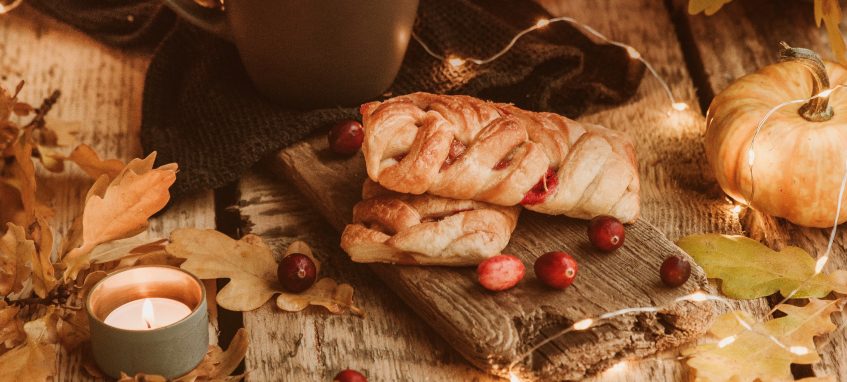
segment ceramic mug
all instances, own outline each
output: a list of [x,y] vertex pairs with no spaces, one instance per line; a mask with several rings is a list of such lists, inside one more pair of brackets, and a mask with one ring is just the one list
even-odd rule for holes
[[380,95],[390,86],[399,71],[411,35],[419,0],[227,0],[223,11],[201,7],[192,0],[166,0],[165,3],[179,15],[199,27],[231,41],[235,44],[247,73],[258,90],[268,98],[284,106],[308,108],[356,105]]

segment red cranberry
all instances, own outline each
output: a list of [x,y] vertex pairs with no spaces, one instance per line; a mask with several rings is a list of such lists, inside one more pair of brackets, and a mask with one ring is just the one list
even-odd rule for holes
[[493,168],[495,170],[501,170],[507,168],[511,164],[511,160],[512,159],[508,158],[507,159],[503,159],[498,162]]
[[466,152],[466,146],[462,142],[455,139],[451,143],[450,149],[447,157],[442,165],[441,169],[443,170],[447,168]]
[[514,256],[502,254],[490,258],[480,263],[477,269],[478,280],[483,287],[492,291],[502,291],[513,287],[525,276],[525,267],[519,258]]
[[607,252],[614,251],[623,245],[625,237],[625,229],[623,224],[617,219],[611,216],[603,215],[593,218],[590,222],[588,228],[588,236],[590,241],[595,248]]
[[334,377],[333,382],[367,382],[367,378],[363,375],[357,371],[351,369],[347,369],[340,372]]
[[577,273],[578,269],[577,263],[572,256],[564,252],[555,251],[546,253],[540,257],[535,261],[534,268],[537,277],[545,284],[551,287],[559,289],[564,289],[572,284]]
[[354,120],[345,120],[338,123],[329,131],[328,140],[330,149],[334,152],[341,155],[352,155],[358,152],[361,148],[364,137],[364,132],[361,124]]
[[666,258],[662,264],[660,270],[661,281],[668,287],[678,287],[684,284],[689,279],[691,271],[690,263],[685,259],[679,256],[671,256]]
[[293,253],[284,257],[279,264],[277,272],[278,279],[284,290],[294,293],[299,293],[309,289],[315,281],[316,277],[316,267],[312,259],[304,254],[297,253]]
[[546,173],[542,178],[524,197],[520,204],[525,205],[533,205],[542,203],[546,199],[548,195],[554,192],[558,184],[558,178],[556,172],[552,169],[548,169]]

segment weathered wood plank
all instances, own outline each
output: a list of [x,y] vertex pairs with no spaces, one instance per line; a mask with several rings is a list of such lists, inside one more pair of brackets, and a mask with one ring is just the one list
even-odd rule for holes
[[253,172],[245,176],[239,184],[241,196],[238,208],[244,222],[243,231],[259,235],[273,247],[278,257],[293,240],[302,240],[308,243],[322,263],[321,274],[354,285],[356,303],[368,314],[364,319],[351,315],[337,316],[313,307],[298,313],[282,312],[271,303],[257,310],[243,313],[243,321],[251,342],[246,362],[249,381],[283,380],[288,381],[329,380],[339,371],[349,367],[362,371],[373,381],[423,380],[442,381],[492,381],[496,380],[471,367],[422,321],[412,314],[396,296],[363,265],[352,263],[338,246],[338,235],[320,216],[312,203],[301,195],[292,185],[266,173]]
[[[812,2],[754,0],[734,1],[712,16],[697,15],[691,16],[685,12],[687,1],[675,0],[675,16],[685,22],[681,26],[686,29],[693,53],[702,58],[700,91],[705,105],[711,102],[711,98],[729,85],[734,79],[777,61],[778,41],[787,41],[790,45],[813,49],[826,59],[834,59],[824,28],[815,26]],[[748,210],[742,215],[742,227],[749,236],[759,240],[776,249],[789,245],[801,247],[816,257],[826,251],[830,229],[815,229],[799,227],[788,222]],[[830,338],[820,341],[832,341],[823,349],[822,362],[813,367],[817,375],[834,375],[837,380],[847,380],[847,333],[841,331]],[[830,263],[827,269],[847,269],[847,235],[842,227],[837,234]],[[837,195],[832,195],[834,212]]]
[[[51,112],[50,117],[66,121],[78,121],[82,126],[77,140],[91,145],[103,156],[127,160],[141,155],[138,133],[140,125],[141,95],[150,52],[121,51],[107,47],[71,28],[23,6],[10,14],[0,17],[0,74],[6,87],[22,79],[28,81],[21,95],[22,99],[37,104],[54,89],[62,90],[61,99]],[[47,191],[56,214],[52,224],[59,236],[65,234],[75,216],[81,212],[82,202],[91,182],[79,169],[70,164],[64,174],[55,174],[39,171],[41,191]],[[215,228],[214,201],[210,190],[176,203],[165,213],[153,219],[148,235],[152,237],[166,237],[171,230],[180,227],[194,227]],[[92,380],[81,369],[79,355],[60,352],[58,359],[58,380],[66,381]]]

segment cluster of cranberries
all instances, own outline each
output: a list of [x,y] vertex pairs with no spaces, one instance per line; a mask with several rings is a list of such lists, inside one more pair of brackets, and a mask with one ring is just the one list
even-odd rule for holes
[[[491,291],[501,291],[514,287],[525,276],[525,266],[517,257],[510,255],[499,255],[488,259],[479,264],[477,271],[478,280],[482,286]],[[546,253],[538,258],[534,264],[534,271],[539,280],[547,286],[558,289],[564,289],[572,284],[579,268],[573,257],[565,252],[556,251]],[[588,238],[594,248],[604,252],[611,252],[619,248],[623,245],[625,237],[625,228],[619,220],[610,216],[598,216],[590,221],[587,232]],[[671,287],[677,287],[685,283],[690,275],[690,265],[688,261],[678,256],[671,256],[664,261],[660,270],[660,277],[664,284]]]

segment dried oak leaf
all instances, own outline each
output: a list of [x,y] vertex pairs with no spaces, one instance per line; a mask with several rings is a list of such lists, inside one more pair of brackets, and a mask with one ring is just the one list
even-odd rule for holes
[[61,261],[66,268],[64,275],[65,280],[75,279],[80,271],[90,267],[90,253],[99,245],[106,242],[134,236],[146,230],[149,218],[164,207],[170,199],[169,188],[176,179],[177,164],[169,164],[154,169],[155,152],[144,159],[133,159],[108,186],[103,187],[107,176],[101,176],[93,186],[86,200],[81,222],[81,238],[79,246],[73,247]]
[[98,245],[89,255],[91,264],[99,264],[124,259],[128,257],[132,257],[136,258],[156,252],[160,252],[164,250],[167,239],[154,239],[135,237],[118,240]]
[[283,292],[277,297],[276,302],[277,306],[282,310],[294,312],[300,311],[306,308],[310,305],[315,305],[322,306],[332,313],[339,314],[348,309],[355,314],[362,316],[364,315],[363,311],[353,304],[353,288],[348,284],[338,284],[333,280],[329,278],[322,278],[307,290],[298,294],[287,293]]
[[57,341],[56,326],[57,319],[55,307],[50,306],[43,317],[23,324],[26,335],[26,343],[0,355],[0,381],[46,381],[56,374],[56,350],[54,345]]
[[837,60],[843,64],[847,64],[847,55],[845,55],[847,48],[845,44],[844,38],[839,29],[839,24],[842,19],[842,13],[838,0],[814,0],[814,16],[817,26],[820,27],[822,21],[824,22],[831,48]]
[[14,144],[10,146],[14,159],[11,163],[5,166],[4,171],[9,175],[5,180],[7,185],[10,185],[18,191],[20,200],[23,210],[23,221],[15,222],[19,225],[26,227],[34,222],[35,210],[37,205],[36,194],[36,187],[35,168],[32,158],[33,145],[32,145],[29,131],[25,131]]
[[[741,311],[729,312],[719,316],[708,332],[718,340],[736,336],[734,341],[722,347],[715,343],[702,344],[685,351],[684,354],[692,356],[686,363],[696,371],[696,380],[700,382],[739,381],[795,381],[790,369],[791,364],[812,364],[820,361],[820,357],[815,351],[814,337],[834,331],[837,326],[831,321],[830,314],[838,310],[837,300],[820,300],[812,298],[806,306],[801,307],[784,304],[778,305],[777,309],[787,314],[782,317],[763,322],[757,322],[748,313]],[[804,354],[800,350],[797,355],[788,350],[792,348],[804,348],[809,351]],[[786,346],[782,348],[769,338],[769,334]],[[746,330],[740,320],[753,327],[752,330]]]
[[180,267],[203,279],[229,278],[230,282],[218,292],[216,300],[221,307],[236,311],[249,311],[260,307],[277,292],[275,285],[277,264],[270,248],[256,235],[247,235],[237,241],[218,231],[187,228],[173,231],[170,238],[170,243],[166,247],[166,251],[175,257],[187,259]]
[[20,308],[16,306],[10,306],[4,301],[0,299],[0,354],[21,344],[25,341],[26,335],[23,329],[23,322],[19,316]]
[[11,223],[7,223],[7,232],[0,239],[0,296],[5,296],[11,293],[17,293],[23,291],[25,282],[31,278],[31,269],[26,265],[37,257],[35,243],[31,240],[27,239],[24,229]]
[[[57,333],[59,341],[66,350],[71,351],[76,349],[90,338],[90,329],[86,312],[82,309],[76,310],[66,310],[57,323]],[[95,271],[87,274],[82,285],[74,285],[77,292],[74,297],[75,304],[84,305],[85,298],[92,287],[99,281],[106,277],[107,273],[103,271]]]
[[55,276],[55,270],[51,261],[51,257],[53,245],[53,232],[47,221],[39,216],[36,216],[36,222],[32,234],[37,250],[33,255],[30,265],[32,270],[33,288],[35,292],[39,297],[44,298],[54,289],[57,284],[57,280]]
[[116,178],[121,172],[126,164],[116,159],[102,160],[96,152],[88,145],[83,144],[76,147],[66,159],[74,162],[91,178],[96,179],[105,174],[112,178]]
[[704,11],[707,16],[712,15],[718,11],[724,5],[732,1],[733,0],[689,0],[688,9],[688,14],[694,15]]
[[815,261],[806,251],[796,247],[787,247],[777,253],[759,242],[743,236],[735,236],[715,234],[698,234],[682,238],[676,244],[686,251],[705,270],[707,277],[722,280],[721,290],[724,294],[735,299],[753,299],[770,295],[778,291],[785,296],[800,287],[794,298],[823,297],[833,291],[843,294],[847,293],[847,271],[840,270],[827,274],[814,275]]

